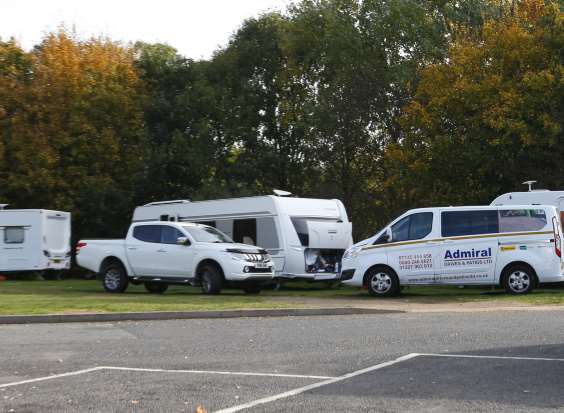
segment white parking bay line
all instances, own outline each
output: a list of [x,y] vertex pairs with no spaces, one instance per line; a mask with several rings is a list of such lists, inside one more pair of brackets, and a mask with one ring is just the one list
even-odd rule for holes
[[182,370],[160,369],[124,367],[110,366],[99,366],[65,373],[52,375],[3,384],[0,384],[0,388],[6,388],[21,385],[62,378],[98,371],[108,370],[111,371],[130,371],[156,373],[173,373],[196,374],[224,375],[247,376],[265,377],[288,378],[295,378],[321,380],[333,379],[335,377],[327,376],[305,375],[274,373],[246,372],[213,371],[199,370]]
[[236,412],[257,406],[297,395],[318,388],[345,380],[359,375],[385,368],[419,356],[421,355],[417,353],[412,353],[393,360],[375,365],[364,369],[355,371],[344,375],[294,389],[278,394],[228,408],[216,411],[216,413],[231,413]]
[[441,354],[423,353],[418,354],[423,357],[432,357],[455,358],[460,358],[483,359],[490,359],[511,360],[534,361],[543,361],[564,362],[564,359],[558,358],[529,357],[509,356],[500,356],[476,355],[454,354]]
[[0,388],[4,388],[27,384],[44,381],[61,378],[83,374],[101,370],[104,368],[102,367],[95,367],[93,368],[79,370],[71,372],[46,376],[33,379],[24,380],[16,382],[8,383],[4,384],[0,384]]
[[102,369],[113,370],[147,372],[174,373],[202,374],[223,375],[252,376],[265,377],[288,378],[318,379],[322,380],[333,379],[336,377],[327,376],[305,375],[292,374],[272,373],[242,372],[217,371],[199,370],[178,370],[160,369],[142,368],[120,367],[106,366]]

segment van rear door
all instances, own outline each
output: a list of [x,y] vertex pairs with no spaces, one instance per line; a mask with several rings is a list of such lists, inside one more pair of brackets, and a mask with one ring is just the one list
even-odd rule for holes
[[352,241],[352,223],[348,222],[324,221],[317,221],[307,220],[309,239],[308,248],[325,249],[345,249],[349,247]]

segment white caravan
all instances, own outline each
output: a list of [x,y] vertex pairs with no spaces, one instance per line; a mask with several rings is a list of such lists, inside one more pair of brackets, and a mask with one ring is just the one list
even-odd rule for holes
[[193,202],[185,200],[150,203],[136,208],[133,217],[133,222],[140,222],[157,220],[166,221],[194,222],[214,227],[226,234],[236,242],[259,246],[267,250],[275,264],[275,277],[293,279],[304,279],[316,281],[327,281],[338,280],[342,255],[346,249],[352,245],[352,225],[349,221],[344,205],[338,200],[311,199],[281,196],[258,196],[253,197]]
[[527,192],[512,192],[504,194],[496,198],[491,204],[493,206],[516,205],[551,205],[556,207],[560,215],[560,219],[564,226],[564,191],[536,190],[531,190]]
[[69,269],[71,264],[71,215],[67,212],[44,210],[15,210],[3,209],[4,204],[0,209],[0,272],[40,271],[49,270],[62,270]]

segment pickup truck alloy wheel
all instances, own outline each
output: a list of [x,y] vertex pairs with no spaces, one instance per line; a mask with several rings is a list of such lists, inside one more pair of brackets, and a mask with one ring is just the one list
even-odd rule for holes
[[525,294],[529,292],[533,289],[534,285],[534,277],[529,269],[524,266],[517,266],[512,268],[507,272],[507,276],[505,278],[505,287],[506,291],[512,294]]
[[116,264],[111,264],[104,268],[103,275],[103,283],[104,289],[108,292],[116,293],[120,293],[124,292],[127,288],[128,284],[128,279],[123,269],[120,265]]
[[371,271],[368,276],[367,281],[369,293],[374,296],[390,296],[396,294],[399,290],[399,284],[397,276],[391,271],[386,269],[382,269],[378,268]]
[[205,265],[201,270],[201,285],[202,291],[206,294],[212,295],[219,294],[221,290],[222,286],[222,278],[218,270],[213,266],[209,265]]

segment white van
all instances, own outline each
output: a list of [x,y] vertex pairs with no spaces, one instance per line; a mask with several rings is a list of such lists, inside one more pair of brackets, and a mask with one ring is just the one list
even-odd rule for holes
[[402,215],[371,238],[358,243],[346,251],[342,263],[341,281],[347,285],[367,287],[371,295],[384,296],[396,294],[402,285],[500,285],[513,294],[529,293],[540,282],[564,282],[561,244],[562,232],[556,208],[552,206],[526,206],[493,207],[489,206],[429,208],[411,210]]
[[302,279],[317,281],[338,280],[342,255],[346,249],[352,245],[352,225],[349,221],[343,203],[338,200],[312,199],[277,196],[259,196],[253,197],[193,202],[185,200],[152,203],[136,208],[133,217],[133,222],[140,222],[157,220],[193,222],[214,227],[226,234],[237,243],[260,246],[268,251],[275,265],[275,272],[277,278]]
[[27,271],[62,270],[69,269],[71,264],[71,214],[67,212],[44,210],[20,210],[0,209],[0,271],[5,273]]

